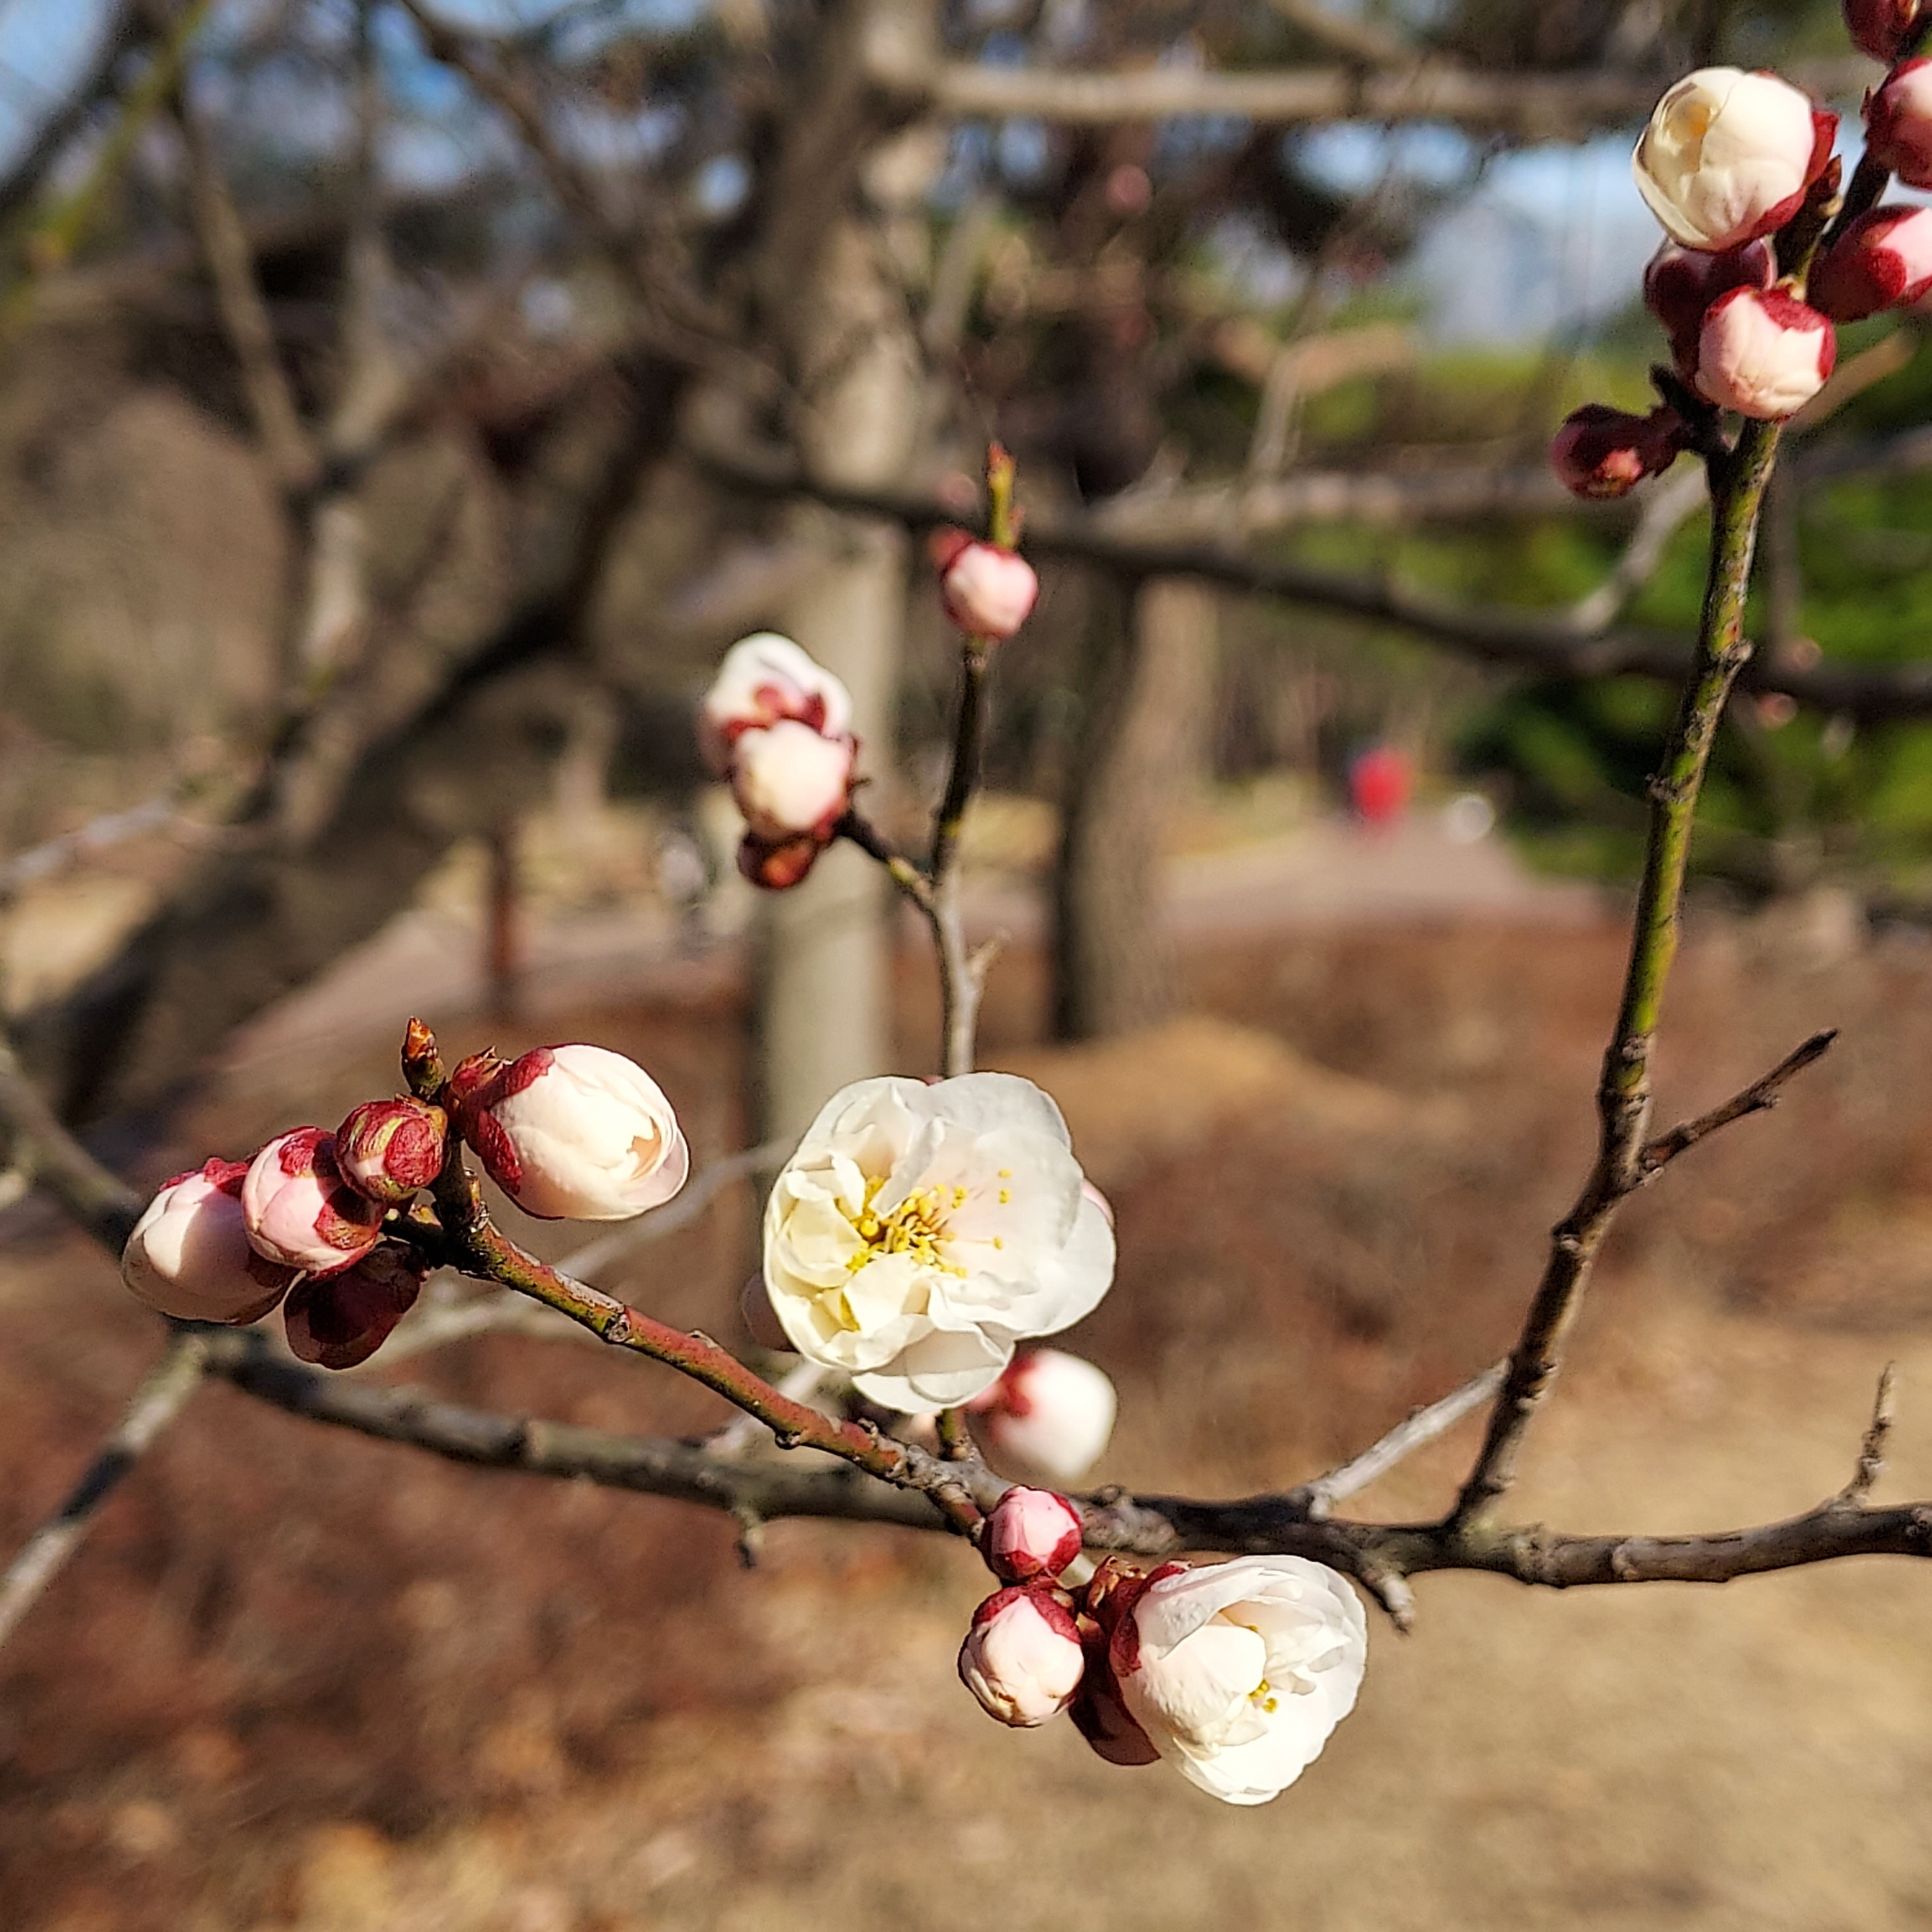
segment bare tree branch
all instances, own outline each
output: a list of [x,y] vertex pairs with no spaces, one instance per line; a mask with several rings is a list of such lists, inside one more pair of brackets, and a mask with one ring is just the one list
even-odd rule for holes
[[59,1509],[23,1546],[0,1579],[0,1646],[4,1646],[25,1615],[78,1548],[103,1503],[191,1397],[202,1379],[206,1366],[203,1341],[196,1332],[183,1330],[173,1334],[162,1358],[137,1389],[119,1422]]
[[1647,1180],[1693,1146],[1733,1121],[1774,1106],[1780,1090],[1792,1078],[1821,1058],[1838,1036],[1835,1028],[1815,1033],[1759,1080],[1711,1111],[1648,1142],[1639,1160],[1642,1177]]
[[1841,1492],[1840,1500],[1845,1504],[1864,1507],[1885,1467],[1885,1451],[1894,1420],[1898,1365],[1888,1362],[1881,1373],[1876,1388],[1871,1420],[1862,1442],[1852,1478]]

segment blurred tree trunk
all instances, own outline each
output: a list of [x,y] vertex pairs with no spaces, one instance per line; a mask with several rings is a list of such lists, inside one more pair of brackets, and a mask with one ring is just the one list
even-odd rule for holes
[[1161,863],[1174,818],[1199,777],[1215,670],[1215,610],[1211,592],[1190,580],[1152,578],[1131,592],[1108,580],[1095,583],[1079,682],[1083,707],[1068,775],[1054,894],[1054,1031],[1064,1040],[1103,1037],[1157,1022],[1171,1010],[1174,996],[1173,947],[1162,903]]
[[[784,218],[767,260],[766,300],[790,304],[788,326],[802,398],[791,426],[801,458],[823,481],[862,490],[899,482],[914,448],[923,386],[922,364],[904,290],[893,270],[889,229],[895,213],[924,188],[904,170],[880,167],[880,142],[890,130],[866,94],[872,72],[923,58],[932,43],[931,0],[853,0],[836,11],[821,40],[820,74],[804,93],[781,175]],[[880,868],[851,847],[839,844],[824,854],[803,885],[771,898],[764,926],[758,1009],[761,1112],[767,1134],[800,1132],[832,1092],[850,1082],[886,1072],[892,1061],[893,904]],[[794,513],[825,555],[783,612],[790,633],[851,689],[864,772],[883,788],[892,784],[906,594],[907,539],[899,525],[806,506]]]

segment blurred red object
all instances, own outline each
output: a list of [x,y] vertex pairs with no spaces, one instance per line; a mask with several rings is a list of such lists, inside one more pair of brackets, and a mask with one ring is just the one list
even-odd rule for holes
[[1356,815],[1366,824],[1378,827],[1391,825],[1400,819],[1408,807],[1414,790],[1414,772],[1412,760],[1404,752],[1388,746],[1376,746],[1358,754],[1348,767],[1348,787],[1351,805]]

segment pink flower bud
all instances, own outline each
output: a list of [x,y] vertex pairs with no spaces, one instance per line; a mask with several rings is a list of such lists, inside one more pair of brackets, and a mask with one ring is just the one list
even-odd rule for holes
[[1921,189],[1932,188],[1932,59],[1918,58],[1904,62],[1867,98],[1867,155],[1894,172],[1907,185]]
[[700,708],[700,746],[711,769],[719,776],[727,776],[731,764],[731,748],[742,733],[788,719],[802,724],[814,732],[836,740],[850,736],[852,709],[849,693],[842,681],[818,664],[793,640],[773,632],[760,632],[741,639],[727,654]]
[[1893,207],[1876,208],[1855,220],[1838,242],[1814,266],[1809,280],[1808,298],[1820,311],[1838,323],[1859,320],[1886,308],[1914,303],[1932,290],[1932,208]]
[[1797,213],[1808,190],[1830,160],[1837,116],[1814,110],[1803,92],[1774,76],[1726,67],[1699,70],[1672,86],[1660,102],[1633,156],[1634,180],[1646,202],[1672,239],[1686,248],[1711,251],[1731,250],[1782,226]]
[[1835,334],[1830,322],[1815,309],[1783,292],[1738,288],[1720,296],[1706,314],[1700,336],[1694,381],[1698,392],[1714,403],[1759,419],[1779,419],[1792,415],[1819,392],[1831,372],[1835,359]]
[[248,1164],[213,1159],[195,1172],[176,1176],[160,1187],[137,1222],[122,1252],[122,1280],[133,1294],[148,1306],[179,1319],[242,1325],[263,1316],[280,1300],[295,1276],[256,1253],[248,1241],[240,1197]]
[[1067,1707],[1079,1685],[1084,1667],[1083,1646],[1072,1614],[1058,1596],[1042,1586],[1003,1588],[978,1606],[958,1656],[961,1679],[990,1715],[1011,1727],[1032,1727],[1043,1724]]
[[441,1171],[446,1142],[448,1118],[441,1108],[406,1096],[362,1103],[346,1118],[335,1133],[336,1159],[344,1178],[366,1198],[388,1206],[402,1205],[434,1182]]
[[311,1126],[294,1130],[271,1141],[254,1157],[242,1184],[241,1201],[248,1240],[258,1252],[272,1262],[306,1273],[323,1274],[346,1267],[368,1252],[378,1239],[385,1210],[346,1185],[336,1163],[334,1136]]
[[1005,1492],[986,1519],[980,1548],[990,1569],[1008,1583],[1022,1584],[1058,1576],[1082,1552],[1083,1522],[1074,1506],[1056,1492],[1017,1486]]
[[1740,248],[1712,254],[1666,242],[1646,268],[1642,283],[1645,304],[1664,326],[1680,370],[1694,368],[1697,339],[1705,313],[1718,296],[1738,286],[1769,289],[1776,279],[1775,257],[1769,243],[1760,240]]
[[734,744],[730,774],[734,796],[752,834],[772,844],[807,833],[824,842],[847,806],[856,748],[850,738],[826,738],[803,723],[784,719],[768,728],[745,730]]
[[1669,468],[1680,452],[1684,424],[1675,411],[1665,406],[1642,417],[1594,404],[1580,409],[1568,417],[1552,442],[1550,460],[1553,472],[1574,494],[1588,499],[1613,499],[1625,496],[1641,482]]
[[934,560],[940,570],[942,601],[947,615],[957,626],[974,636],[1004,640],[1016,634],[1030,614],[1038,595],[1038,579],[1031,566],[1016,552],[970,538],[964,532],[952,530],[938,532],[933,545]]
[[1016,1354],[996,1382],[967,1404],[992,1450],[1062,1482],[1076,1482],[1105,1453],[1118,1408],[1114,1385],[1102,1370],[1079,1357],[1056,1348],[1027,1349]]
[[1852,40],[1862,50],[1888,66],[1897,60],[1921,14],[1921,0],[1844,0],[1844,14]]
[[670,1199],[682,1186],[688,1172],[688,1150],[670,1102],[656,1082],[640,1067],[620,1054],[587,1044],[538,1048],[494,1072],[466,1061],[452,1079],[458,1126],[494,1180],[526,1213],[544,1219],[619,1220],[631,1218]]
[[784,890],[799,884],[808,874],[826,845],[810,833],[773,843],[764,842],[748,832],[738,848],[736,862],[740,874],[763,890]]
[[428,1268],[411,1250],[386,1242],[348,1268],[302,1281],[290,1293],[284,1310],[289,1347],[298,1360],[333,1370],[353,1367],[372,1356],[415,1304],[426,1275]]

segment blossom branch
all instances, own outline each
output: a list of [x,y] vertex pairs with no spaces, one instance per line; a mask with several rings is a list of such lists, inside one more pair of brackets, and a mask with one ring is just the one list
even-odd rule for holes
[[1649,1141],[1643,1148],[1639,1164],[1642,1178],[1646,1180],[1695,1144],[1733,1121],[1774,1106],[1780,1090],[1789,1081],[1823,1056],[1838,1036],[1838,1030],[1832,1028],[1813,1034],[1762,1077],[1714,1108]]
[[4,1646],[26,1614],[79,1547],[101,1505],[188,1402],[202,1381],[206,1362],[203,1341],[196,1331],[182,1328],[173,1334],[161,1358],[140,1385],[118,1422],[57,1512],[31,1537],[0,1576],[0,1646]]
[[1510,1486],[1524,1435],[1557,1376],[1565,1340],[1587,1286],[1596,1256],[1619,1204],[1648,1178],[1644,1156],[1651,1106],[1650,1057],[1678,936],[1680,907],[1698,796],[1724,705],[1752,650],[1742,623],[1756,528],[1780,433],[1776,423],[1747,421],[1733,453],[1711,460],[1712,546],[1696,661],[1651,790],[1649,830],[1622,994],[1597,1096],[1600,1124],[1598,1154],[1580,1196],[1554,1232],[1550,1256],[1516,1346],[1481,1450],[1450,1519],[1452,1527],[1480,1519]]

